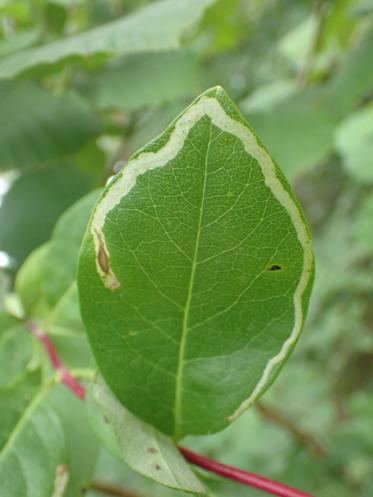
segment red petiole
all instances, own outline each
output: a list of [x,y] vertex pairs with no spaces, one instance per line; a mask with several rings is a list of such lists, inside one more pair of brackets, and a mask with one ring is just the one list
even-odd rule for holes
[[[273,481],[262,476],[242,470],[238,468],[221,463],[196,453],[186,448],[178,446],[178,448],[187,461],[206,470],[248,486],[256,488],[273,495],[280,497],[313,497],[312,495],[301,491],[278,482]],[[53,368],[60,376],[61,381],[70,389],[72,393],[81,399],[85,399],[85,388],[71,374],[61,361],[57,351],[49,337],[35,322],[31,320],[27,322],[27,329],[40,341],[46,353]]]

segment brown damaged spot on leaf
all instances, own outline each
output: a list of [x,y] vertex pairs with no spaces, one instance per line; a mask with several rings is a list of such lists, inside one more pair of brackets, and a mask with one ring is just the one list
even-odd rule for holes
[[148,450],[149,453],[154,454],[158,452],[156,448],[152,447],[149,447]]
[[68,466],[65,464],[61,464],[56,467],[56,473],[53,492],[52,497],[63,497],[65,493],[66,487],[68,482],[69,476]]
[[101,232],[95,229],[95,233],[98,241],[98,245],[97,262],[100,274],[103,278],[104,283],[107,288],[111,290],[117,289],[120,285],[120,284],[110,267],[109,258]]
[[98,262],[102,270],[105,274],[108,274],[110,270],[109,265],[108,257],[107,255],[104,247],[101,240],[101,237],[99,237],[99,247],[98,258]]

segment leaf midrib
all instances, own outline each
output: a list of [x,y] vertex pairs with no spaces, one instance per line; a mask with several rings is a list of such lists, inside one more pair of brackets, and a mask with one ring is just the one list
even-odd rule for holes
[[53,383],[54,378],[52,376],[52,379],[44,384],[36,393],[32,398],[16,424],[13,429],[7,441],[3,447],[0,451],[0,464],[5,457],[8,450],[15,444],[17,439],[23,428],[32,415],[35,409],[43,399],[49,390]]
[[182,327],[182,331],[179,350],[178,361],[178,366],[176,374],[175,399],[175,405],[174,409],[175,413],[174,424],[174,436],[177,440],[181,434],[182,400],[182,382],[186,341],[188,329],[188,323],[189,315],[193,293],[199,247],[206,191],[208,161],[211,142],[212,126],[212,122],[210,119],[210,127],[208,143],[206,150],[204,174],[204,179],[198,225],[194,251],[189,282],[187,298],[185,303]]

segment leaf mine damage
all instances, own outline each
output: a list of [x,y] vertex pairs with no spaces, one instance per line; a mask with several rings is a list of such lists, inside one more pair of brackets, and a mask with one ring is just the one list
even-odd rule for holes
[[105,287],[111,290],[114,290],[120,287],[120,283],[111,269],[109,263],[109,257],[107,249],[104,242],[103,233],[96,229],[95,228],[94,233],[96,237],[95,243],[97,244],[97,268],[100,275],[103,280]]

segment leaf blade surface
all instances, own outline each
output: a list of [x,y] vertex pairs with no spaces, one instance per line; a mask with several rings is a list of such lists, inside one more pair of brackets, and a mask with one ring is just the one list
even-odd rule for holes
[[138,416],[164,432],[179,438],[188,433],[200,434],[221,429],[256,400],[272,381],[292,349],[300,333],[312,283],[313,261],[308,231],[301,211],[281,173],[222,88],[214,88],[201,95],[163,134],[134,156],[125,169],[105,191],[93,214],[80,259],[79,282],[82,314],[98,365],[106,381],[122,403]]

